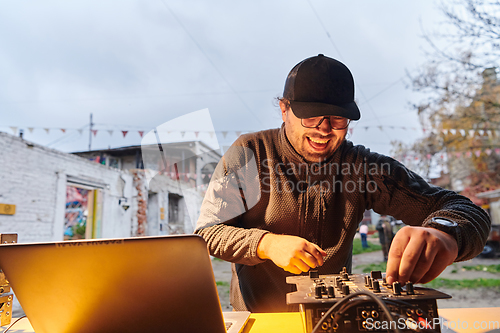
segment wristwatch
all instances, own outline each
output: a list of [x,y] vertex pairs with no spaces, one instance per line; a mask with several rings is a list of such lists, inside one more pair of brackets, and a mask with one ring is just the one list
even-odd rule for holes
[[460,252],[461,243],[460,234],[458,231],[458,225],[456,222],[444,217],[433,217],[429,222],[424,225],[426,227],[431,227],[438,230],[442,231],[452,236],[456,241]]

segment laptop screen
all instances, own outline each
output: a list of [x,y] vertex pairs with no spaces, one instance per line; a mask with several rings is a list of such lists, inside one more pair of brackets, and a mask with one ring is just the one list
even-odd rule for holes
[[205,241],[197,235],[146,237],[139,238],[0,245],[0,266],[4,271],[21,305],[37,333],[82,332],[205,332],[223,333],[225,329],[211,265]]

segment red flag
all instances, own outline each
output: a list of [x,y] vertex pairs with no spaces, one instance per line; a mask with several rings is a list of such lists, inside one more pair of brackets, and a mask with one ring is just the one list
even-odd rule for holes
[[99,130],[92,130],[93,135],[96,136],[96,135],[98,131]]
[[142,139],[144,132],[144,131],[138,131],[139,134]]
[[123,135],[124,139],[125,138],[128,132],[129,131],[121,131]]

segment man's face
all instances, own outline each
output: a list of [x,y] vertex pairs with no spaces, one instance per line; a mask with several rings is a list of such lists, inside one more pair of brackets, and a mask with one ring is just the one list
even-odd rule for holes
[[287,110],[286,106],[281,100],[279,104],[282,112],[282,118],[285,123],[285,130],[287,138],[297,152],[309,162],[318,162],[323,161],[329,158],[341,144],[345,138],[348,129],[336,130],[332,129],[330,123],[326,118],[317,128],[306,128],[302,126],[301,119],[296,117],[290,108]]

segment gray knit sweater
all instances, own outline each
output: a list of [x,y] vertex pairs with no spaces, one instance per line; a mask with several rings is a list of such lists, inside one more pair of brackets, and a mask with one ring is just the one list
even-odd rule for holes
[[486,213],[468,199],[453,192],[433,186],[392,158],[372,152],[363,146],[355,146],[346,140],[326,163],[308,163],[295,151],[287,139],[282,125],[280,129],[268,130],[241,136],[226,153],[216,169],[203,202],[196,232],[204,237],[208,244],[210,253],[214,256],[234,263],[231,287],[231,302],[235,310],[248,310],[254,312],[272,312],[291,311],[297,309],[286,305],[286,293],[293,291],[295,287],[285,282],[286,276],[293,275],[276,266],[271,260],[261,260],[257,255],[257,245],[264,234],[268,232],[300,236],[318,245],[327,252],[324,265],[319,268],[319,274],[338,273],[344,265],[351,269],[352,241],[365,210],[372,209],[380,214],[393,216],[408,225],[418,226],[425,225],[435,216],[446,217],[460,224],[457,240],[459,251],[456,261],[467,260],[481,252],[489,233],[490,221]]

